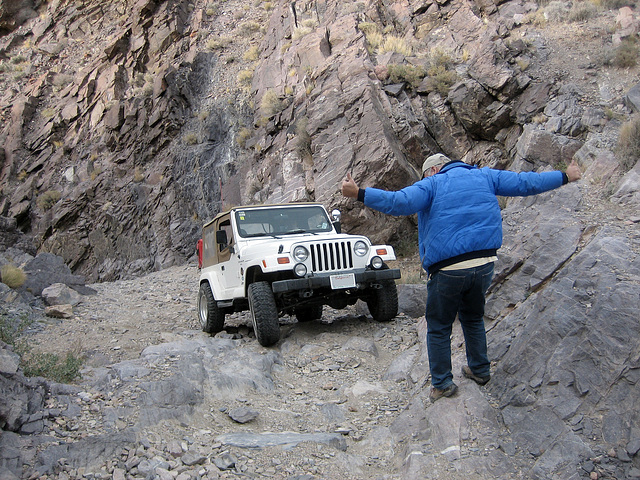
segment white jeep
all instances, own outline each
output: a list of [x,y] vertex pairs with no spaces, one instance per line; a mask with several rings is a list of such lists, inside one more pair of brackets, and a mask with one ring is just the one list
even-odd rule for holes
[[340,233],[340,213],[335,209],[331,220],[323,205],[314,203],[288,204],[233,207],[204,225],[202,239],[198,241],[200,275],[198,303],[198,317],[204,332],[215,334],[224,328],[225,314],[241,311],[250,310],[256,337],[262,346],[274,345],[280,338],[279,316],[294,313],[299,322],[321,319],[323,304],[339,310],[355,303],[359,299],[365,301],[373,318],[378,321],[389,321],[397,315],[398,303],[395,279],[400,278],[400,270],[389,268],[385,262],[396,259],[393,247],[386,245],[372,245],[368,237]]

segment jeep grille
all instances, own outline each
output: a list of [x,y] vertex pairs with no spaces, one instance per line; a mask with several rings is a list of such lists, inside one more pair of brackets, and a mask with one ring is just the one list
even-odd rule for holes
[[341,270],[353,268],[353,259],[351,245],[351,241],[339,241],[335,242],[319,243],[310,245],[312,265],[312,270],[315,272],[337,270]]

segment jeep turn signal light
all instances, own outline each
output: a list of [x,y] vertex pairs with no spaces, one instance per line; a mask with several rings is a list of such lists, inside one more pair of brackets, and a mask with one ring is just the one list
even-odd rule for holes
[[286,264],[290,263],[290,259],[287,257],[278,257],[277,261],[279,265],[280,264]]
[[379,255],[386,255],[387,253],[387,249],[383,248],[380,248],[376,249],[376,254]]

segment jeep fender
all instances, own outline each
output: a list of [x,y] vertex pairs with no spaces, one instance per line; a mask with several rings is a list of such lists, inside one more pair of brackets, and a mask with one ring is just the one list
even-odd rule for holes
[[216,301],[225,300],[231,300],[223,298],[223,293],[220,287],[220,281],[213,278],[217,276],[217,272],[213,271],[208,271],[202,273],[200,281],[200,285],[204,282],[208,282],[211,288],[211,290]]

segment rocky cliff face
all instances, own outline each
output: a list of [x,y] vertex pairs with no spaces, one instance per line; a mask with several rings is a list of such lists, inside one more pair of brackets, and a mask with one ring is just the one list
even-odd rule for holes
[[[637,37],[638,12],[630,8],[595,11],[591,17],[571,23],[568,7],[556,3],[555,10],[517,1],[301,2],[244,6],[242,2],[159,1],[83,2],[0,1],[2,126],[1,261],[33,258],[37,251],[58,253],[74,271],[94,281],[125,277],[179,263],[190,257],[201,223],[229,203],[314,200],[343,209],[346,228],[396,242],[413,230],[413,220],[382,217],[338,196],[339,181],[349,170],[362,185],[397,189],[415,180],[424,155],[437,151],[477,164],[525,170],[559,168],[575,157],[584,171],[583,181],[543,195],[504,202],[504,243],[486,307],[493,378],[485,388],[467,384],[457,398],[430,406],[422,401],[428,382],[419,344],[425,334],[406,318],[392,324],[397,334],[366,330],[369,345],[384,343],[393,366],[372,363],[371,378],[401,390],[391,401],[384,429],[363,428],[363,437],[347,438],[349,456],[359,448],[372,449],[353,476],[366,479],[391,468],[389,478],[640,478],[638,403],[640,333],[638,326],[640,164],[620,158],[616,146],[622,123],[640,109],[639,67],[617,69],[606,59],[623,37]],[[292,357],[300,368],[311,398],[327,398],[331,411],[350,419],[357,412],[326,396],[325,385],[305,373],[306,362],[326,362],[327,378],[345,378],[339,395],[357,387],[357,379],[333,374],[343,332],[316,338],[294,324],[288,337],[265,356],[244,328],[240,345],[257,358]],[[2,379],[7,398],[27,398],[10,413],[11,432],[33,433],[42,420],[43,384],[22,379],[14,355],[2,354]],[[150,277],[131,294],[131,283],[106,285],[105,308],[127,291],[131,308],[113,315],[126,323],[159,308],[160,302],[148,293],[159,282]],[[226,363],[205,361],[188,342],[176,340],[185,357],[170,375],[188,391],[197,391],[202,381],[185,379],[185,368],[195,375]],[[175,338],[176,322],[186,329],[196,319],[175,293],[175,283],[185,286],[187,274],[171,282],[161,300],[177,309],[157,338]],[[104,415],[115,445],[132,442],[112,411],[132,391],[123,384]],[[211,407],[200,395],[157,395],[161,411],[181,412],[180,401]],[[127,372],[145,372],[145,358],[141,367],[109,365],[98,390],[111,398],[111,378],[129,378]],[[282,398],[290,398],[289,383],[280,369],[266,365],[266,374],[280,382],[272,410],[282,415]],[[306,462],[302,472],[346,470],[328,454],[318,467]],[[69,457],[74,469],[83,467],[94,453],[70,457],[61,447],[47,465]],[[106,334],[130,337],[137,341],[138,331],[127,324]],[[21,455],[5,448],[9,457],[11,471],[21,471]],[[132,445],[126,465],[140,450],[153,459],[156,449]],[[465,361],[460,335],[454,340],[456,366]],[[2,284],[3,303],[15,303],[18,294]],[[248,385],[245,394],[259,402],[265,394]],[[199,339],[207,350],[229,339]],[[87,308],[82,317],[96,329],[95,312]],[[3,446],[17,442],[18,434],[3,434]],[[71,404],[70,392],[49,393]],[[174,364],[173,346],[165,346],[168,364]],[[94,435],[86,443],[104,445],[104,438]],[[150,304],[138,314],[138,295]],[[149,421],[166,435],[166,429],[149,414]],[[202,445],[209,447],[215,435],[209,431]],[[61,333],[56,345],[76,337]],[[282,429],[275,419],[264,430]],[[146,392],[166,391],[150,383]],[[46,341],[55,337],[43,326]],[[394,356],[400,345],[411,348]],[[104,340],[105,356],[113,353]]]
[[92,280],[109,280],[182,263],[192,255],[201,224],[229,203],[314,200],[345,210],[345,227],[370,234],[374,239],[396,242],[414,228],[412,219],[388,219],[346,203],[337,195],[340,180],[348,170],[364,185],[395,189],[415,181],[424,156],[437,150],[475,164],[538,170],[568,163],[590,134],[611,128],[610,113],[629,114],[623,98],[637,80],[637,74],[620,77],[612,69],[601,71],[604,53],[592,50],[594,40],[612,49],[614,39],[634,34],[636,18],[616,23],[615,11],[599,12],[600,20],[568,35],[564,26],[542,31],[533,22],[536,6],[513,1],[500,3],[459,0],[444,2],[345,3],[326,1],[249,5],[240,2],[164,1],[80,2],[27,0],[1,3],[4,33],[1,38],[3,147],[0,214],[15,219],[18,229],[35,237],[35,248],[61,255],[72,269]]

